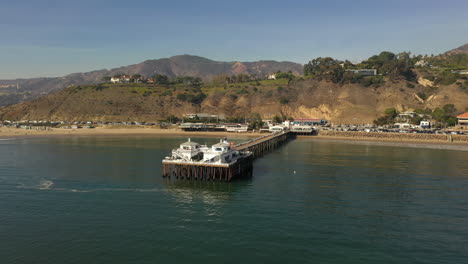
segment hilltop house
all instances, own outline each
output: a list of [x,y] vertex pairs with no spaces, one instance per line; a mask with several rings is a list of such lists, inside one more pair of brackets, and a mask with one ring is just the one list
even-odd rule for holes
[[427,62],[428,61],[423,60],[420,60],[415,63],[415,67],[427,67],[431,65]]
[[377,75],[377,70],[375,69],[348,69],[345,71],[351,72],[358,75],[365,76],[373,76]]
[[468,70],[453,70],[450,72],[457,74],[464,75],[468,75]]
[[111,83],[120,83],[121,82],[121,78],[119,77],[112,77],[110,80]]
[[[149,81],[147,80],[151,80],[153,79],[148,79],[141,77],[135,77],[128,75],[121,75],[123,76],[113,77],[110,80],[111,83],[141,83]],[[154,79],[153,82],[154,84]]]
[[272,74],[268,74],[267,79],[270,80],[276,80],[276,73],[270,73]]
[[111,78],[110,82],[113,83],[130,83],[132,79],[132,77],[128,75],[121,75],[123,76],[113,77]]

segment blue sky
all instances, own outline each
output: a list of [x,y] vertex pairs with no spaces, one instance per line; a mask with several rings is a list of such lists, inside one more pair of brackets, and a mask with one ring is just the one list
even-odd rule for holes
[[437,54],[464,44],[468,42],[468,0],[394,0],[390,1],[368,0],[341,1],[335,0],[290,0],[286,1],[240,0],[233,1],[213,0],[186,1],[180,0],[163,1],[153,0],[113,1],[103,0],[35,0],[21,1],[0,0],[0,79],[25,78],[43,76],[61,76],[69,73],[95,70],[133,64],[149,59],[163,58],[183,54],[191,54],[224,61],[250,61],[263,59],[286,60],[304,63],[313,58],[328,56],[359,61],[383,50],[395,52],[408,51],[418,54]]

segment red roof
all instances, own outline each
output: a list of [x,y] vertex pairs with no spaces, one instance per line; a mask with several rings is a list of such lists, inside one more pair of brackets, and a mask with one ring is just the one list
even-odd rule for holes
[[456,117],[459,118],[468,118],[468,112],[463,114],[462,114]]

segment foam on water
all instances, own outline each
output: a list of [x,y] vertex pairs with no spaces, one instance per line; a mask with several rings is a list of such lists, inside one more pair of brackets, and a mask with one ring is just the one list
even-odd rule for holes
[[159,192],[162,190],[155,188],[149,189],[117,188],[104,188],[88,189],[66,188],[58,188],[54,187],[55,183],[53,181],[49,180],[43,180],[37,185],[28,186],[22,183],[18,186],[16,187],[19,188],[23,189],[44,190],[50,190],[64,192],[82,193],[99,192]]
[[43,190],[47,190],[51,189],[51,188],[54,184],[54,182],[49,180],[42,180],[39,185],[38,188],[39,189]]

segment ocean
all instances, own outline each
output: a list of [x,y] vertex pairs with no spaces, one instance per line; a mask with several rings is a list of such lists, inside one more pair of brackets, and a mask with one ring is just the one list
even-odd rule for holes
[[[229,182],[187,182],[162,179],[161,160],[187,138],[180,137],[65,137],[0,140],[0,263],[244,263],[466,263],[468,256],[468,151],[415,148],[348,143],[308,139],[297,139],[256,160],[252,179]],[[217,138],[191,138],[198,143],[214,144]]]

